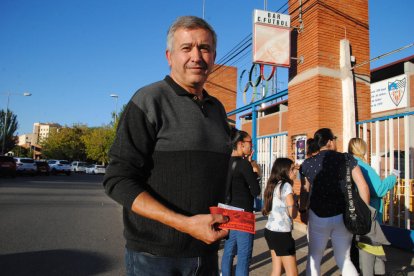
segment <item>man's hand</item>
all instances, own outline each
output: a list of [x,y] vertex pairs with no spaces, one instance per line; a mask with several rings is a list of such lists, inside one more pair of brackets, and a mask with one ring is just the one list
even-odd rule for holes
[[151,196],[148,192],[143,192],[137,196],[131,207],[132,211],[142,216],[159,222],[169,226],[177,230],[188,234],[197,239],[209,244],[221,239],[228,235],[228,230],[219,229],[218,225],[227,222],[228,218],[218,214],[209,214],[197,215],[189,217],[175,212],[169,209]]
[[195,238],[202,241],[207,244],[210,244],[227,236],[229,231],[219,228],[219,224],[228,222],[228,218],[224,216],[217,214],[207,214],[203,215],[196,215],[191,217],[187,217],[185,221],[185,225],[182,225],[183,229],[179,230],[190,235]]

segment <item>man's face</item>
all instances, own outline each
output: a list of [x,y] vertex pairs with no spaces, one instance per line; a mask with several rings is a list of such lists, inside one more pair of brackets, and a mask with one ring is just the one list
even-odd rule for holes
[[207,30],[201,29],[187,29],[181,28],[176,31],[173,38],[172,49],[166,52],[167,59],[171,69],[170,75],[174,81],[191,93],[200,93],[202,90],[205,82],[214,65],[216,53],[214,48],[212,35]]

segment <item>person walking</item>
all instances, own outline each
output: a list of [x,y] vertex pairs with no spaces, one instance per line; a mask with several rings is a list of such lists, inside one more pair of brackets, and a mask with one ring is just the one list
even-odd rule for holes
[[[257,163],[252,160],[253,149],[252,148],[252,140],[249,134],[243,130],[232,129],[232,140],[233,150],[230,162],[229,169],[231,172],[228,200],[227,204],[240,208],[247,212],[253,212],[254,198],[260,194],[260,169]],[[237,255],[236,276],[247,276],[249,273],[249,268],[252,255],[254,234],[236,230],[230,230],[229,237],[225,242],[221,265],[221,271],[223,276],[228,276],[232,275],[233,258]]]
[[309,204],[303,202],[300,206],[309,206],[308,229],[308,242],[309,254],[307,260],[306,275],[321,275],[320,268],[321,262],[328,240],[331,239],[336,263],[341,271],[342,275],[358,275],[357,271],[350,258],[350,254],[352,235],[346,228],[343,221],[343,214],[345,210],[345,197],[342,189],[345,184],[346,166],[346,157],[348,157],[352,176],[352,178],[356,184],[361,197],[366,204],[369,204],[369,189],[365,181],[357,162],[350,154],[337,152],[336,137],[329,128],[323,128],[316,131],[313,138],[319,150],[317,154],[305,160],[300,168],[300,173],[304,182],[304,186],[307,194],[310,194]]
[[270,251],[272,259],[272,276],[281,276],[284,267],[287,276],[294,276],[298,275],[296,256],[295,242],[292,236],[293,224],[293,220],[297,215],[297,201],[293,193],[293,182],[296,176],[297,168],[292,160],[287,158],[277,158],[272,167],[270,176],[267,182],[266,188],[264,192],[264,207],[261,214],[269,217],[265,227],[264,235]]
[[368,164],[365,158],[367,151],[367,145],[363,139],[359,138],[352,138],[349,143],[348,148],[348,152],[354,156],[357,161],[358,165],[361,169],[363,175],[368,185],[370,192],[370,205],[377,210],[377,217],[378,222],[383,223],[383,203],[382,199],[387,193],[389,191],[394,188],[394,187],[397,182],[397,177],[399,177],[399,171],[395,170],[392,171],[392,174],[383,179],[379,176],[377,172]]
[[184,16],[177,18],[168,30],[166,56],[171,73],[162,80],[139,89],[128,103],[120,119],[115,140],[109,152],[110,161],[103,182],[106,193],[123,207],[124,235],[126,242],[126,251],[125,258],[127,275],[218,275],[218,252],[220,240],[228,235],[228,231],[219,228],[220,224],[229,221],[223,215],[211,215],[208,207],[215,206],[224,199],[226,175],[231,151],[230,140],[230,131],[223,105],[215,98],[202,89],[213,67],[216,54],[216,34],[212,27],[203,19],[192,16]]
[[[349,141],[348,152],[355,157],[367,183],[370,191],[370,205],[377,211],[376,216],[377,223],[382,223],[383,217],[383,202],[382,198],[386,195],[389,190],[393,189],[397,182],[397,178],[400,172],[394,169],[392,174],[383,179],[381,179],[377,172],[366,162],[365,156],[367,152],[367,144],[360,138],[353,138]],[[385,236],[381,233],[370,233],[370,238],[366,242],[363,236],[356,243],[359,255],[359,265],[363,276],[378,275],[386,275],[385,264],[385,252],[380,241]],[[381,231],[378,225],[374,230]]]

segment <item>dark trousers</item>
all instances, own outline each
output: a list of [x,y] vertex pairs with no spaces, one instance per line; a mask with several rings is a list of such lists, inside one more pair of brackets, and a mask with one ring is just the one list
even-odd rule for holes
[[133,276],[137,275],[141,276],[173,276],[177,275],[184,276],[218,276],[218,257],[217,253],[203,257],[182,258],[176,257],[165,257],[152,255],[144,252],[138,252],[126,249],[125,257],[127,276]]

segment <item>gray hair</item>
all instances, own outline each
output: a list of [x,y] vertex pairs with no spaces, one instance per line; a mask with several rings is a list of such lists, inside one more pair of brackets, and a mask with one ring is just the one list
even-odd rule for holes
[[181,28],[188,29],[196,29],[200,28],[208,31],[211,33],[213,40],[213,47],[214,51],[216,49],[217,41],[217,36],[213,28],[204,19],[194,16],[181,16],[176,19],[170,27],[167,33],[167,49],[168,51],[172,51],[173,45],[173,38],[176,31]]

